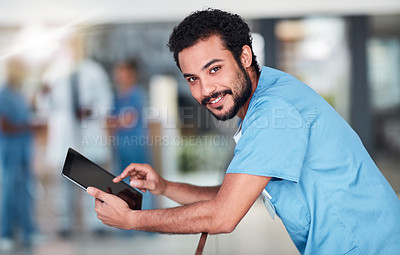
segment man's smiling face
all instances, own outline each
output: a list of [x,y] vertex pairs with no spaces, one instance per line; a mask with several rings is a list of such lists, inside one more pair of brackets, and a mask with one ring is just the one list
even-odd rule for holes
[[243,67],[237,63],[231,52],[225,48],[223,42],[219,36],[213,35],[206,39],[200,39],[196,44],[181,51],[178,56],[180,65],[183,75],[187,81],[193,97],[213,114],[218,120],[225,120],[233,118],[242,106],[247,102],[251,95],[252,87],[250,77]]

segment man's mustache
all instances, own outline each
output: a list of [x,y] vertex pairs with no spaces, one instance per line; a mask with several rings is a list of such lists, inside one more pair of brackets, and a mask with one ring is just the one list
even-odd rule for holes
[[202,105],[206,106],[209,101],[213,98],[217,98],[221,95],[225,95],[228,94],[233,95],[232,90],[228,89],[226,89],[226,90],[218,92],[214,92],[214,93],[208,96],[204,97],[201,101]]

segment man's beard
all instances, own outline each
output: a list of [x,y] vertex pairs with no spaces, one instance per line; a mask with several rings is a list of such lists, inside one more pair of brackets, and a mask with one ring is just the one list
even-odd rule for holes
[[[235,93],[234,95],[231,89],[223,90],[225,91],[216,92],[209,96],[205,98],[201,101],[202,105],[212,113],[218,121],[219,120],[224,121],[235,117],[240,108],[248,101],[251,95],[252,89],[252,83],[250,77],[241,64],[241,63],[238,64],[239,68],[236,77],[234,81],[234,87]],[[207,103],[213,98],[217,98],[221,95],[227,95],[229,94],[233,96],[233,106],[226,113],[222,115],[218,115],[206,107]],[[225,106],[221,106],[214,109],[221,110]]]

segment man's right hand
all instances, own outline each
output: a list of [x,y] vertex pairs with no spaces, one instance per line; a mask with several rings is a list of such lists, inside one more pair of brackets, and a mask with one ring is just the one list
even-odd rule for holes
[[159,176],[149,164],[142,164],[132,163],[127,167],[126,167],[122,173],[113,180],[114,183],[117,183],[129,176],[130,184],[131,186],[139,189],[144,192],[148,191],[155,195],[163,195],[167,184],[166,180]]

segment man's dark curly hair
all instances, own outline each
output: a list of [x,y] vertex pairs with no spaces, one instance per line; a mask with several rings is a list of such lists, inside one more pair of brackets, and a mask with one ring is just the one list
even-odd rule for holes
[[178,55],[184,49],[194,45],[199,39],[205,39],[218,34],[224,43],[226,48],[231,52],[237,63],[241,66],[240,58],[243,46],[248,45],[252,51],[252,65],[256,75],[259,76],[260,72],[260,68],[256,60],[252,47],[252,37],[248,25],[239,15],[230,13],[216,9],[208,9],[194,12],[184,19],[179,25],[175,27],[169,39],[168,47],[173,54],[176,63],[179,69],[180,67]]

